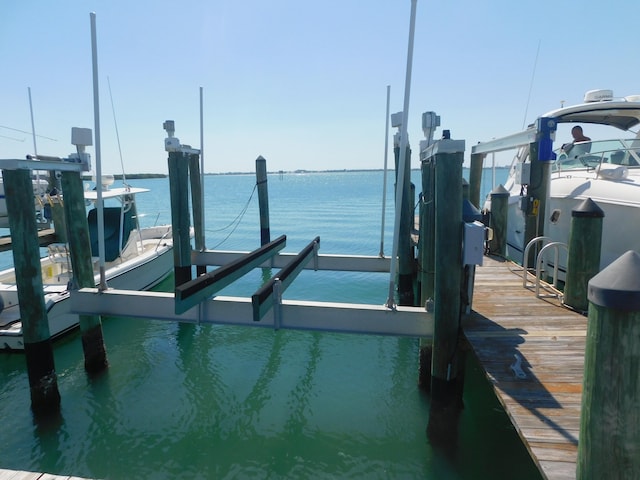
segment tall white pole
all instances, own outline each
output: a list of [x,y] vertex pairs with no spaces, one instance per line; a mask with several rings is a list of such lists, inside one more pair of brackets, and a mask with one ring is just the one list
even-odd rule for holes
[[[34,152],[35,157],[37,158],[36,134],[32,102],[31,89],[32,88],[28,87],[28,91],[29,103],[31,123],[32,137]],[[36,181],[38,195],[40,192],[40,185],[39,172],[40,171],[36,170]]]
[[[205,221],[205,217],[204,208],[205,204],[204,195],[204,174],[205,176],[204,167],[204,138],[203,115],[203,88],[201,85],[200,90],[200,159],[201,191],[201,223],[204,230]],[[206,250],[205,241],[205,235],[203,230],[201,239],[202,248]]]
[[96,166],[97,215],[98,231],[99,266],[100,280],[99,290],[107,290],[105,274],[105,256],[104,233],[104,217],[102,187],[101,145],[100,140],[99,88],[98,87],[98,65],[97,50],[96,27],[96,16],[95,12],[90,12],[91,34],[92,58],[93,88],[94,118],[95,144]]
[[384,259],[384,242],[385,220],[386,199],[387,183],[387,175],[388,153],[390,112],[390,85],[387,86],[386,107],[386,117],[385,136],[384,159],[383,187],[382,206],[381,232],[380,249],[379,256]]
[[406,151],[408,143],[407,128],[409,107],[412,65],[415,25],[415,21],[417,0],[411,0],[411,12],[405,83],[404,103],[402,115],[401,136],[399,161],[396,185],[396,206],[393,243],[390,270],[390,278],[388,296],[386,307],[391,308],[395,308],[395,278],[396,274],[400,223],[400,211],[402,207],[402,202],[404,186],[404,174],[406,166]]
[[36,134],[34,120],[34,119],[32,104],[31,89],[32,88],[28,87],[28,92],[29,102],[30,112],[31,122],[32,136],[34,152],[34,154],[37,158]]

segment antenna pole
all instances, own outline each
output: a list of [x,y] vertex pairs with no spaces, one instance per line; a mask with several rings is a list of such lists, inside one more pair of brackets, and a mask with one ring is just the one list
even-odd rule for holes
[[411,79],[413,51],[415,28],[415,21],[417,0],[411,0],[411,7],[410,26],[405,83],[404,103],[402,115],[400,154],[396,185],[396,209],[394,227],[394,234],[390,270],[390,278],[388,296],[386,306],[391,309],[395,308],[395,281],[399,239],[400,221],[400,210],[402,206],[403,191],[404,183],[403,179],[406,166],[406,153],[408,142],[407,129]]
[[[35,129],[34,116],[33,112],[32,103],[31,89],[32,88],[28,87],[28,93],[30,113],[31,123],[32,136],[34,152],[33,152],[37,159],[38,153],[37,155],[36,136]],[[40,181],[39,172],[40,171],[36,170],[36,182],[38,194],[40,191]]]
[[[204,227],[205,223],[205,215],[204,208],[205,204],[204,193],[204,138],[203,115],[203,88],[201,85],[200,90],[200,165],[201,187],[201,199],[202,209],[201,207],[202,224]],[[203,250],[206,249],[204,230],[202,234],[201,242]]]
[[100,281],[99,286],[99,290],[103,291],[107,289],[105,270],[104,220],[104,211],[102,189],[102,177],[100,131],[99,98],[98,73],[97,44],[96,33],[96,16],[95,12],[90,12],[91,34],[92,60],[93,86],[94,120],[95,139],[96,173],[97,209],[99,264]]
[[386,110],[385,142],[384,152],[383,187],[382,208],[381,231],[381,235],[379,256],[384,259],[384,241],[385,219],[386,198],[387,182],[388,147],[390,112],[390,85],[387,85]]

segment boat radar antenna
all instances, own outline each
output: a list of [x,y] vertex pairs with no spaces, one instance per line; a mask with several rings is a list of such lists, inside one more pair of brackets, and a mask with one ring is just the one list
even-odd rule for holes
[[181,144],[178,138],[174,136],[175,132],[175,122],[172,120],[166,120],[163,124],[163,128],[167,133],[167,138],[165,138],[165,151],[170,152],[180,152],[190,154],[199,154],[200,150],[192,148],[190,145],[185,145]]

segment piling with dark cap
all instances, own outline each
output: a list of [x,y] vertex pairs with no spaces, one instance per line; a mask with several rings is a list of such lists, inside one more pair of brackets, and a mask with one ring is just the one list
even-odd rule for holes
[[577,471],[577,480],[610,478],[623,479],[640,477],[640,373],[640,254],[629,250],[588,282],[589,311],[587,332]]
[[564,303],[579,311],[587,311],[588,307],[587,293],[589,280],[599,272],[601,255],[601,246],[604,212],[598,205],[588,197],[579,206],[572,210],[571,228],[569,237],[567,271],[564,293]]
[[256,181],[258,193],[259,205],[260,226],[261,246],[267,245],[270,241],[270,224],[269,209],[268,192],[267,177],[266,160],[260,155],[256,160]]
[[490,192],[491,203],[491,227],[493,231],[493,236],[489,243],[489,249],[490,253],[505,257],[506,255],[507,238],[509,193],[501,184]]
[[175,286],[181,285],[191,280],[191,251],[189,207],[189,161],[188,154],[177,151],[170,151],[168,159],[169,185],[170,189],[173,247]]

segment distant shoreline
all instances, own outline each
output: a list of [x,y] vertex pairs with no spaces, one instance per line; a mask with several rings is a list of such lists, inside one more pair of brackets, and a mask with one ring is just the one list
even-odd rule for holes
[[[383,169],[339,169],[317,170],[306,170],[302,169],[294,170],[267,171],[268,175],[301,174],[332,173],[347,173],[370,172],[374,172],[383,171]],[[138,173],[136,174],[127,174],[125,175],[127,179],[140,179],[163,178],[168,177],[168,174],[152,173]],[[213,172],[205,173],[206,176],[235,175],[252,175],[256,172],[241,172],[221,172],[217,173]],[[114,180],[123,180],[123,175],[121,174],[114,174]],[[509,166],[496,166],[495,169],[509,169]],[[86,175],[82,178],[86,179],[92,178]],[[412,169],[412,171],[419,171],[419,169]],[[484,169],[488,169],[492,167],[484,167]]]

